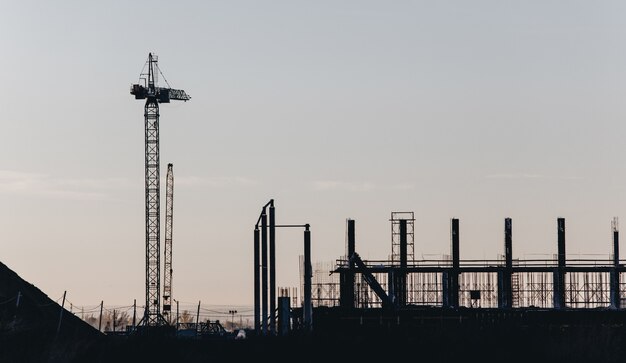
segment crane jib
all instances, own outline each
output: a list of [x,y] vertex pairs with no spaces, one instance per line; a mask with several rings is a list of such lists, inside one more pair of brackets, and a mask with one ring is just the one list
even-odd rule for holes
[[[155,97],[159,103],[168,103],[172,100],[178,100],[187,101],[192,98],[183,90],[160,87],[156,89],[156,93]],[[135,99],[144,99],[150,96],[147,88],[139,84],[135,84],[131,86],[130,93],[135,96]]]

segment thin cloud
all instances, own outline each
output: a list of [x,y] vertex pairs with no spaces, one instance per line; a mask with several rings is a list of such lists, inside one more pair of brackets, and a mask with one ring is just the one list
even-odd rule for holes
[[339,181],[327,180],[325,181],[314,181],[312,184],[314,190],[323,191],[335,191],[358,192],[366,192],[376,190],[409,190],[414,189],[414,184],[410,183],[401,183],[390,185],[379,185],[369,182],[359,182]]
[[314,181],[313,184],[313,189],[321,191],[339,191],[358,192],[362,192],[369,191],[375,188],[374,184],[367,182],[356,182],[334,181]]
[[47,197],[55,199],[86,200],[98,200],[109,199],[109,195],[106,190],[125,188],[130,186],[129,180],[118,178],[90,179],[86,178],[59,178],[47,174],[17,171],[11,170],[0,170],[0,193],[7,194],[28,196]]
[[558,179],[573,180],[582,179],[582,177],[576,176],[552,176],[539,174],[523,173],[503,173],[501,174],[493,174],[485,176],[485,178],[494,179]]
[[180,177],[175,177],[175,186],[195,187],[199,186],[204,187],[221,188],[231,186],[253,186],[257,184],[257,181],[247,178],[234,176],[236,177],[207,177],[185,176]]
[[516,173],[508,173],[503,174],[497,174],[487,175],[486,178],[495,179],[537,179],[546,178],[546,176],[538,174]]
[[398,183],[400,184],[395,184],[390,186],[389,189],[394,190],[401,190],[399,191],[410,190],[415,189],[415,184],[411,183]]

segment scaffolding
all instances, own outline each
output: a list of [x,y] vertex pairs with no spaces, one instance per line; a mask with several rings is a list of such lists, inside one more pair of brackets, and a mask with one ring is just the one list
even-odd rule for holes
[[401,258],[401,233],[400,226],[401,220],[406,220],[407,232],[406,230],[407,242],[407,261],[414,261],[414,212],[391,212],[391,230],[392,252],[391,260],[392,260],[394,264],[399,265]]
[[[569,260],[572,270],[565,273],[565,302],[567,308],[608,308],[610,304],[610,283],[609,260]],[[512,276],[512,308],[554,308],[554,272],[556,268],[553,260],[522,260],[516,259]],[[498,308],[498,270],[504,267],[494,266],[495,260],[461,260],[461,272],[459,276],[459,306],[470,308]],[[444,272],[450,265],[449,259],[416,261],[409,266],[407,276],[407,305],[416,306],[442,306],[444,290]],[[316,263],[313,278],[313,306],[339,307],[340,278],[337,272],[348,265],[348,261],[340,259],[334,263]],[[355,308],[377,308],[382,306],[381,300],[365,280],[362,273],[355,272]],[[394,261],[364,261],[384,290],[389,291],[389,273],[394,267]],[[620,282],[620,301],[626,301],[626,282]]]
[[[451,254],[440,257],[416,260],[414,256],[414,216],[412,212],[391,212],[391,223],[392,255],[386,260],[361,261],[354,248],[355,234],[353,220],[348,220],[347,239],[347,256],[343,256],[334,263],[317,264],[313,276],[313,306],[357,308],[384,308],[401,309],[413,306],[425,306],[451,308],[548,309],[623,309],[626,296],[626,287],[621,276],[626,273],[626,267],[619,258],[619,244],[617,218],[611,223],[613,253],[609,255],[582,256],[566,255],[565,246],[565,218],[557,218],[557,253],[539,258],[512,258],[512,223],[510,218],[505,219],[505,254],[493,260],[461,260],[459,252],[459,219],[451,219]],[[359,264],[354,266],[355,256],[359,259]]]

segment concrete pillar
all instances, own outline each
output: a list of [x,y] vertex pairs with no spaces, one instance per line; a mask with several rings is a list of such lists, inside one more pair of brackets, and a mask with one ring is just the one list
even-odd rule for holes
[[554,294],[554,308],[559,309],[565,308],[565,275],[566,261],[565,238],[565,218],[557,218],[557,231],[558,235],[557,239],[558,247],[558,264],[557,268],[554,272],[553,278]]
[[500,308],[512,308],[512,285],[511,281],[512,273],[512,222],[511,218],[505,218],[504,239],[505,263],[504,270],[498,272],[498,304]]
[[275,212],[274,201],[271,199],[269,210],[269,275],[270,279],[269,296],[269,310],[270,318],[269,331],[271,335],[274,335],[276,327],[276,313],[275,315],[276,307],[276,267],[275,244]]
[[[340,306],[347,308],[354,308],[354,300],[355,296],[354,292],[355,280],[354,263],[349,262],[348,269],[349,270],[340,274]],[[349,261],[351,256],[355,253],[355,221],[350,219],[347,222],[348,239],[347,243],[346,256]]]
[[261,326],[260,321],[260,236],[258,226],[255,226],[254,233],[254,324],[255,334],[260,334],[260,330]]
[[264,207],[262,212],[261,219],[261,269],[262,289],[261,293],[262,297],[262,314],[261,319],[262,335],[267,335],[267,331],[268,305],[268,258],[267,227],[267,219],[266,208]]
[[312,330],[312,282],[311,246],[310,226],[306,223],[304,234],[304,298],[303,317],[305,330],[310,331]]
[[459,220],[454,217],[451,221],[451,244],[452,266],[448,272],[444,274],[444,306],[451,308],[459,308],[459,284],[460,262],[459,239]]
[[610,294],[611,308],[616,309],[621,309],[620,288],[620,273],[619,269],[620,265],[619,256],[619,233],[617,223],[617,218],[615,218],[612,223],[613,239],[613,268],[610,274]]
[[408,251],[407,220],[399,220],[400,244],[400,268],[397,279],[398,282],[396,290],[397,298],[397,305],[402,306],[406,305],[407,296],[406,291],[407,290],[406,283],[406,275],[408,256]]

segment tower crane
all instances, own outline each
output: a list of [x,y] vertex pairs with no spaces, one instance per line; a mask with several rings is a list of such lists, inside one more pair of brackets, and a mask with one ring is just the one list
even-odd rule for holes
[[[188,101],[192,98],[183,90],[172,89],[158,67],[158,58],[150,52],[148,58],[140,75],[139,83],[131,85],[130,94],[139,100],[145,99],[144,113],[145,125],[145,227],[146,237],[145,244],[146,248],[145,283],[146,301],[144,315],[139,324],[143,326],[159,326],[167,324],[161,313],[160,306],[160,171],[159,142],[159,103],[168,103],[172,100]],[[158,87],[158,77],[160,73],[168,87]]]
[[166,201],[165,224],[165,242],[164,255],[165,259],[164,264],[164,277],[163,300],[163,314],[166,321],[171,325],[171,310],[172,288],[172,277],[173,273],[172,264],[172,241],[173,213],[174,183],[173,164],[169,163],[167,167],[166,186]]

